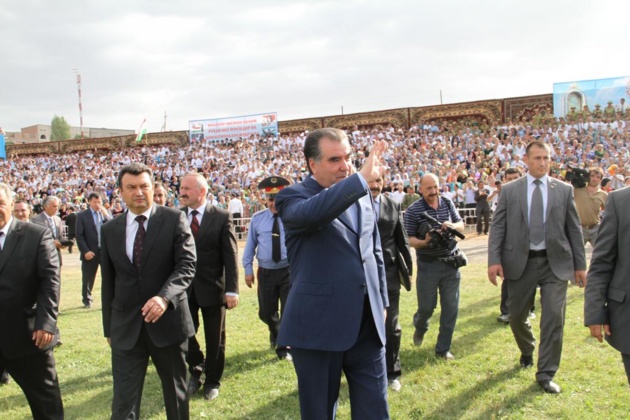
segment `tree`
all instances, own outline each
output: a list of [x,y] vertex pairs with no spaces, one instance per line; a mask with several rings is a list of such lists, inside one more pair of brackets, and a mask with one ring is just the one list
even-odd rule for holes
[[71,138],[71,128],[70,124],[66,121],[64,117],[55,115],[51,122],[51,141],[56,141],[67,140]]

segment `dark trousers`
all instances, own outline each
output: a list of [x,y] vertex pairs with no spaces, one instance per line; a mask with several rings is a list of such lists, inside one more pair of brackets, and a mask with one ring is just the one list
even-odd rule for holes
[[55,367],[55,361],[52,348],[48,350],[15,359],[7,359],[0,352],[0,372],[6,369],[23,391],[31,408],[32,415],[34,420],[46,419],[55,420],[60,420],[64,418],[64,412],[57,373]]
[[[501,288],[501,292],[500,311],[501,315],[508,315],[508,305],[507,305],[509,293],[508,290],[508,282],[504,280],[502,283]],[[535,306],[533,303],[530,311],[532,314],[535,310]]]
[[557,278],[553,273],[546,257],[529,258],[522,276],[518,279],[508,279],[508,309],[510,317],[510,326],[521,353],[526,356],[532,356],[535,348],[535,339],[529,319],[529,313],[535,298],[537,286],[540,286],[541,294],[541,310],[539,356],[537,365],[538,369],[536,376],[537,381],[552,380],[559,367],[561,358],[563,339],[563,329],[565,320],[566,298],[568,281]]
[[100,262],[100,258],[97,253],[95,257],[88,261],[82,260],[81,268],[82,272],[82,301],[84,305],[89,305],[92,301],[92,292]]
[[[465,220],[465,224],[469,225],[472,224],[476,223],[477,218],[472,216],[469,216],[470,212],[465,212],[466,216]],[[464,208],[467,209],[475,209],[476,207],[476,203],[467,203],[469,204],[465,204]]]
[[184,420],[189,419],[189,402],[187,392],[186,367],[185,356],[187,349],[187,341],[160,348],[154,345],[143,324],[137,343],[131,350],[123,350],[112,348],[112,367],[114,383],[114,396],[112,406],[112,420],[139,419],[142,393],[149,357],[153,362],[161,381],[164,401],[168,420]]
[[439,331],[435,350],[436,354],[444,354],[450,350],[455,327],[458,315],[459,301],[459,289],[461,277],[459,270],[443,262],[425,262],[417,259],[417,275],[416,286],[418,309],[414,316],[413,320],[416,331],[423,337],[429,328],[429,322],[436,308],[439,294],[441,311]]
[[387,375],[388,379],[396,379],[401,376],[400,351],[401,339],[402,333],[401,326],[399,322],[399,311],[400,289],[396,290],[388,290],[389,306],[387,310],[386,323],[386,358]]
[[[259,317],[269,328],[271,345],[275,346],[282,316],[285,306],[290,287],[289,267],[278,269],[270,269],[260,268],[257,270],[258,284],[258,288],[257,292],[258,296],[259,309],[258,313]],[[287,355],[287,349],[284,345],[275,349],[280,357]],[[280,303],[280,313],[279,310],[279,301]]]
[[[477,233],[482,233],[482,231],[487,234],[489,230],[489,224],[490,210],[486,208],[487,209],[477,209],[476,212],[477,216],[476,229]],[[481,225],[483,221],[483,226]]]
[[385,361],[385,350],[378,335],[367,296],[366,296],[359,335],[354,345],[348,350],[339,352],[292,348],[294,365],[298,380],[301,420],[335,419],[342,370],[346,377],[349,389],[352,419],[361,420],[378,420],[389,419],[387,396],[387,381]]
[[219,388],[225,365],[225,347],[226,343],[225,324],[226,308],[222,305],[213,305],[205,307],[200,307],[197,303],[195,297],[188,299],[196,333],[200,327],[199,315],[199,311],[201,311],[203,322],[206,350],[205,358],[198,341],[195,335],[188,340],[189,346],[188,354],[186,359],[191,373],[200,373],[205,371],[205,376],[204,389],[211,388]]
[[622,353],[622,358],[624,365],[624,366],[629,383],[630,383],[630,355]]

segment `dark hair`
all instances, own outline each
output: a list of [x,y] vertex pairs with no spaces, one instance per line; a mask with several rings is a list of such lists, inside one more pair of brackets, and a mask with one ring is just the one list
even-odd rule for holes
[[530,149],[534,147],[541,148],[545,149],[549,151],[550,150],[548,145],[545,143],[539,140],[535,140],[528,144],[526,148],[526,154],[528,157]]
[[603,178],[601,182],[601,187],[605,187],[610,183],[611,183],[612,180],[609,178]]
[[17,199],[19,200],[15,200],[14,205],[17,204],[25,204],[29,210],[29,211],[32,210],[32,207],[29,202],[23,199]]
[[140,175],[143,173],[147,173],[153,182],[153,173],[149,167],[141,163],[132,163],[125,166],[120,170],[117,181],[118,186],[122,188],[122,179],[125,174],[128,174],[136,176]]
[[312,159],[317,162],[318,162],[322,159],[321,152],[319,145],[321,139],[326,138],[337,142],[348,141],[347,135],[344,131],[334,128],[322,128],[310,132],[305,140],[303,152],[305,157],[307,169],[312,175],[312,171],[309,164],[309,159]]
[[89,194],[88,198],[88,202],[95,198],[101,198],[101,196],[97,193],[95,193],[93,192]]
[[506,168],[505,175],[507,175],[518,174],[520,178],[523,175],[521,170],[517,167],[511,167],[507,169]]

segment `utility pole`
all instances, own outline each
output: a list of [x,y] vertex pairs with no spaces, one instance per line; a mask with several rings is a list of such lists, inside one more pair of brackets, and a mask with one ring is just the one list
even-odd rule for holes
[[84,137],[83,121],[82,106],[81,82],[81,76],[77,69],[73,69],[76,75],[76,81],[78,88],[79,109],[80,115],[80,123],[81,139],[85,138]]

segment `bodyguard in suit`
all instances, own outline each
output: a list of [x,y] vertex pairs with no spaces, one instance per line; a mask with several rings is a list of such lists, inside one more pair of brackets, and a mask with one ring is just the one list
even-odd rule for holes
[[389,419],[385,359],[385,310],[388,306],[387,288],[380,239],[367,183],[380,177],[384,169],[380,161],[387,146],[385,141],[377,141],[360,173],[353,174],[350,146],[345,132],[330,127],[309,132],[304,145],[304,154],[310,174],[303,182],[283,189],[276,197],[276,206],[284,224],[291,274],[291,286],[277,344],[291,347],[298,383],[302,419],[322,419],[335,417],[342,370],[348,380],[352,417],[356,419]]
[[53,351],[58,339],[55,335],[60,291],[59,264],[58,257],[50,230],[30,223],[22,222],[11,216],[13,204],[11,189],[5,184],[0,184],[0,371],[7,370],[24,392],[29,404],[34,419],[64,419],[64,413]]
[[410,290],[409,278],[412,274],[412,259],[409,247],[407,234],[403,226],[401,210],[401,205],[390,198],[381,194],[383,187],[383,180],[381,176],[368,184],[373,198],[374,208],[377,219],[377,223],[380,236],[386,275],[389,304],[386,317],[386,362],[389,387],[394,391],[399,392],[402,386],[399,379],[401,375],[401,367],[399,354],[402,332],[399,320],[399,305],[401,285],[401,280],[406,281],[405,287]]
[[[264,192],[267,208],[254,214],[250,222],[247,240],[242,260],[245,272],[245,281],[248,287],[252,287],[258,276],[258,288],[257,292],[259,308],[258,314],[260,319],[268,326],[270,335],[270,345],[274,349],[280,360],[292,361],[290,349],[285,346],[277,346],[276,342],[290,287],[289,266],[286,248],[284,227],[275,207],[275,197],[279,191],[291,183],[286,179],[277,175],[263,179],[257,187]],[[253,265],[254,255],[258,261],[257,277],[254,273]]]
[[630,336],[628,332],[630,324],[630,301],[627,297],[630,293],[630,237],[630,214],[628,210],[630,206],[630,188],[623,188],[609,194],[604,215],[593,252],[587,278],[588,282],[585,293],[584,315],[585,325],[589,327],[591,334],[602,343],[604,336],[607,342],[621,353],[627,377],[630,383]]
[[60,267],[62,264],[61,250],[63,246],[61,242],[62,224],[60,217],[57,214],[59,209],[60,201],[58,197],[54,196],[48,196],[42,201],[43,211],[32,218],[31,221],[36,224],[46,227],[50,229],[54,240],[54,244],[57,250]]
[[544,142],[534,141],[527,146],[524,162],[528,165],[528,175],[504,186],[493,218],[488,247],[488,278],[496,286],[498,275],[508,282],[508,307],[511,328],[521,353],[520,363],[523,368],[532,367],[535,341],[528,315],[534,301],[537,285],[541,290],[541,332],[536,380],[546,393],[560,393],[560,388],[553,379],[560,364],[565,316],[567,284],[572,277],[581,288],[586,284],[586,261],[579,218],[575,206],[572,187],[548,176],[550,157],[550,150]]
[[73,252],[74,241],[76,238],[76,229],[77,213],[73,204],[67,204],[67,212],[65,217],[63,220],[67,228],[68,254]]
[[88,197],[89,208],[78,213],[76,224],[76,238],[80,254],[82,275],[82,301],[85,308],[90,308],[92,304],[92,293],[98,268],[100,263],[101,233],[101,229],[102,225],[112,219],[102,205],[102,200],[99,194],[95,193],[90,193]]
[[128,211],[102,227],[101,238],[102,305],[104,334],[111,346],[114,393],[112,407],[112,419],[139,419],[143,385],[150,356],[161,380],[167,419],[189,419],[189,404],[186,389],[186,356],[188,340],[195,333],[188,305],[186,292],[194,276],[196,256],[193,238],[185,216],[181,211],[153,204],[152,171],[144,164],[134,163],[121,168],[117,181]]
[[489,227],[490,209],[490,205],[487,199],[489,195],[489,191],[486,187],[484,181],[479,181],[477,190],[475,191],[476,211],[477,220],[476,229],[478,235],[484,234],[488,234]]
[[206,348],[205,357],[195,336],[189,338],[189,351],[187,359],[191,375],[188,387],[188,394],[194,394],[201,386],[201,375],[205,370],[204,397],[208,401],[218,397],[221,378],[224,370],[225,362],[226,328],[226,309],[234,309],[238,304],[238,277],[237,256],[238,250],[229,213],[208,203],[206,199],[209,188],[206,180],[200,173],[188,173],[181,179],[180,200],[185,207],[182,209],[194,237],[197,257],[197,264],[193,282],[188,291],[189,298],[188,302],[194,325],[195,333],[199,327],[199,311],[202,313]]

